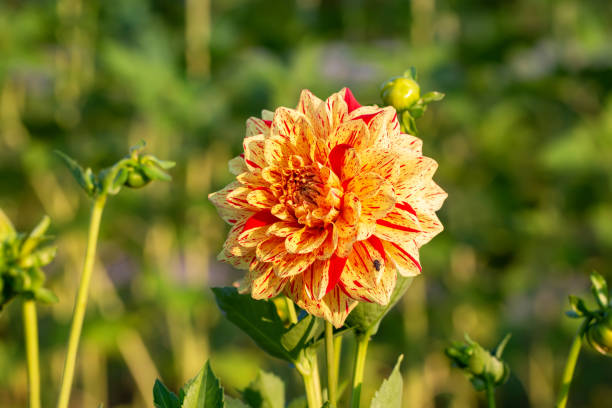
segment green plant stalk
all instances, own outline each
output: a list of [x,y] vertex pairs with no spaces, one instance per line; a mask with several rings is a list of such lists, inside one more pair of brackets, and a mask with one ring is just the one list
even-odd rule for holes
[[336,380],[336,387],[338,384],[339,375],[341,359],[342,341],[342,336],[343,335],[339,334],[334,338],[334,358],[335,356],[334,365],[334,377]]
[[360,408],[360,399],[367,352],[370,339],[370,332],[356,336],[357,343],[356,348],[352,387],[351,408]]
[[312,371],[314,387],[314,392],[316,400],[317,407],[320,407],[322,404],[322,396],[320,378],[319,370],[318,365],[318,357],[315,349],[313,354],[312,361]]
[[23,312],[23,317],[27,365],[28,379],[29,408],[40,408],[40,375],[39,360],[38,331],[36,305],[35,300],[24,300],[22,308]]
[[96,197],[92,209],[90,221],[87,246],[83,270],[77,294],[67,348],[61,386],[57,404],[57,408],[68,408],[75,368],[79,342],[86,310],[89,288],[95,260],[95,256],[100,226],[103,211],[106,201],[106,194],[102,194]]
[[486,393],[487,397],[488,405],[489,408],[495,408],[495,398],[494,387],[492,381],[487,381],[486,384]]
[[320,408],[322,404],[318,366],[316,350],[312,348],[307,348],[296,363],[296,368],[302,377],[304,382],[305,391],[308,405],[308,408]]
[[577,332],[572,343],[566,362],[555,408],[565,408],[568,398],[569,392],[578,358],[581,350],[583,334],[588,322],[587,318],[580,327]]
[[333,328],[332,323],[325,321],[325,342],[327,363],[328,389],[328,400],[331,407],[335,408],[337,400],[337,383],[336,360],[334,347]]
[[304,383],[308,408],[318,408],[321,406],[316,404],[316,394],[315,390],[314,379],[312,373],[306,374],[301,373]]

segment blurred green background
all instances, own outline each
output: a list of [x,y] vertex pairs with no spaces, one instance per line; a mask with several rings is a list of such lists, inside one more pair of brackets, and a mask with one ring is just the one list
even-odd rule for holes
[[[467,333],[491,348],[508,330],[514,334],[505,354],[514,374],[498,394],[499,407],[551,407],[566,354],[577,323],[563,316],[569,293],[586,294],[592,268],[612,278],[612,6],[608,0],[428,0],[398,1],[354,0],[165,0],[46,0],[30,1],[8,0],[0,3],[0,205],[22,230],[29,230],[45,212],[51,216],[60,255],[48,269],[49,285],[60,297],[58,305],[39,307],[43,374],[43,406],[52,406],[56,397],[71,313],[84,251],[89,202],[52,151],[57,148],[97,169],[111,164],[140,139],[147,140],[149,153],[178,162],[172,184],[156,183],[140,191],[126,190],[109,202],[103,223],[99,255],[81,347],[72,407],[151,407],[153,379],[160,377],[175,390],[209,358],[229,393],[233,395],[255,377],[259,365],[288,379],[291,396],[301,394],[301,382],[288,365],[265,356],[249,339],[219,315],[208,286],[228,285],[241,274],[214,260],[227,231],[206,196],[231,180],[226,160],[239,153],[247,117],[281,105],[296,106],[300,90],[307,87],[322,98],[348,85],[363,104],[379,103],[379,83],[413,65],[419,69],[422,89],[446,92],[446,100],[433,106],[419,123],[425,154],[441,163],[435,178],[450,194],[439,216],[447,229],[422,250],[423,271],[394,312],[384,321],[370,352],[364,394],[367,402],[400,353],[404,353],[405,407],[483,407],[485,402],[443,356],[443,347]],[[19,303],[14,301],[0,317],[0,407],[25,407],[27,387]],[[569,406],[595,407],[612,400],[612,361],[585,350],[578,366]],[[351,340],[344,347],[343,369],[347,379],[351,376]]]

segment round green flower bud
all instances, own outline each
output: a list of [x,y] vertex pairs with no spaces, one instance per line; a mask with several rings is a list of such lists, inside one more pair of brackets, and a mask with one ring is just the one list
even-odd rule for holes
[[384,103],[394,107],[399,111],[405,110],[411,107],[414,103],[420,99],[420,88],[417,82],[412,79],[403,77],[394,77],[382,85],[381,94]]
[[597,351],[602,354],[612,357],[612,312],[609,310],[607,316],[601,320],[596,322],[589,327],[586,334],[587,339],[590,345]]
[[480,347],[475,347],[473,350],[471,355],[468,361],[468,365],[469,371],[473,374],[477,376],[484,374],[485,367],[488,361],[491,357],[489,353]]
[[140,169],[136,169],[132,168],[134,169],[130,169],[127,179],[125,182],[125,186],[132,188],[140,188],[145,186],[151,181],[149,177],[144,174]]

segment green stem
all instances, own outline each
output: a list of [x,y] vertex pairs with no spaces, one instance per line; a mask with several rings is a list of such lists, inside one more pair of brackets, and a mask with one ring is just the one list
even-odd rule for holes
[[40,408],[40,379],[39,362],[38,331],[36,305],[34,300],[25,300],[23,303],[23,317],[25,337],[25,344],[27,360],[28,383],[29,405],[30,408]]
[[565,408],[568,398],[570,388],[575,368],[580,352],[582,344],[582,337],[587,324],[587,320],[585,320],[578,330],[571,345],[567,359],[557,400],[555,408]]
[[72,321],[67,348],[60,392],[57,404],[57,408],[68,408],[75,367],[78,348],[84,317],[86,310],[89,288],[94,265],[97,243],[102,215],[106,200],[106,195],[101,193],[94,202],[91,214],[86,252],[83,270],[74,308]]
[[336,388],[338,384],[341,359],[342,341],[342,336],[343,335],[339,334],[334,338],[334,355],[335,359],[334,364],[334,377],[336,380]]
[[487,380],[486,385],[486,391],[488,403],[488,407],[491,408],[495,408],[495,400],[494,387],[492,382]]
[[302,377],[304,382],[305,391],[308,405],[308,408],[321,408],[322,402],[321,393],[316,350],[310,348],[305,350],[296,363],[296,368]]
[[334,347],[333,328],[332,324],[326,321],[325,326],[325,340],[327,364],[328,384],[328,400],[331,407],[335,408],[337,399],[337,373],[335,368],[336,364],[336,360]]
[[322,407],[322,398],[320,378],[319,370],[318,365],[318,357],[315,349],[313,354],[312,361],[312,371],[314,387],[314,392],[316,400],[317,407]]
[[290,320],[291,323],[294,324],[298,322],[298,320],[294,304],[290,298],[286,297],[285,298],[288,312]]
[[304,383],[306,395],[307,400],[308,408],[320,408],[316,404],[316,396],[314,383],[312,374],[302,374],[302,376]]
[[360,399],[365,365],[368,347],[370,339],[370,333],[366,332],[365,334],[358,335],[356,338],[357,342],[352,385],[352,389],[351,408],[360,408]]

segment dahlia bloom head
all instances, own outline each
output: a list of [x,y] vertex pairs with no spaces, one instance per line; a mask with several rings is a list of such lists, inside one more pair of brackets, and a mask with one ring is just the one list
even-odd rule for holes
[[420,139],[402,133],[393,107],[361,106],[347,87],[323,102],[307,90],[302,91],[297,109],[281,107],[274,112],[264,111],[261,118],[248,118],[243,153],[228,163],[237,180],[209,196],[221,215],[232,227],[219,258],[247,272],[238,289],[256,299],[267,299],[283,293],[308,313],[325,319],[340,328],[351,310],[360,302],[388,303],[399,273],[403,276],[415,276],[421,272],[418,249],[443,229],[435,213],[448,195],[431,179],[438,163],[422,155]]

